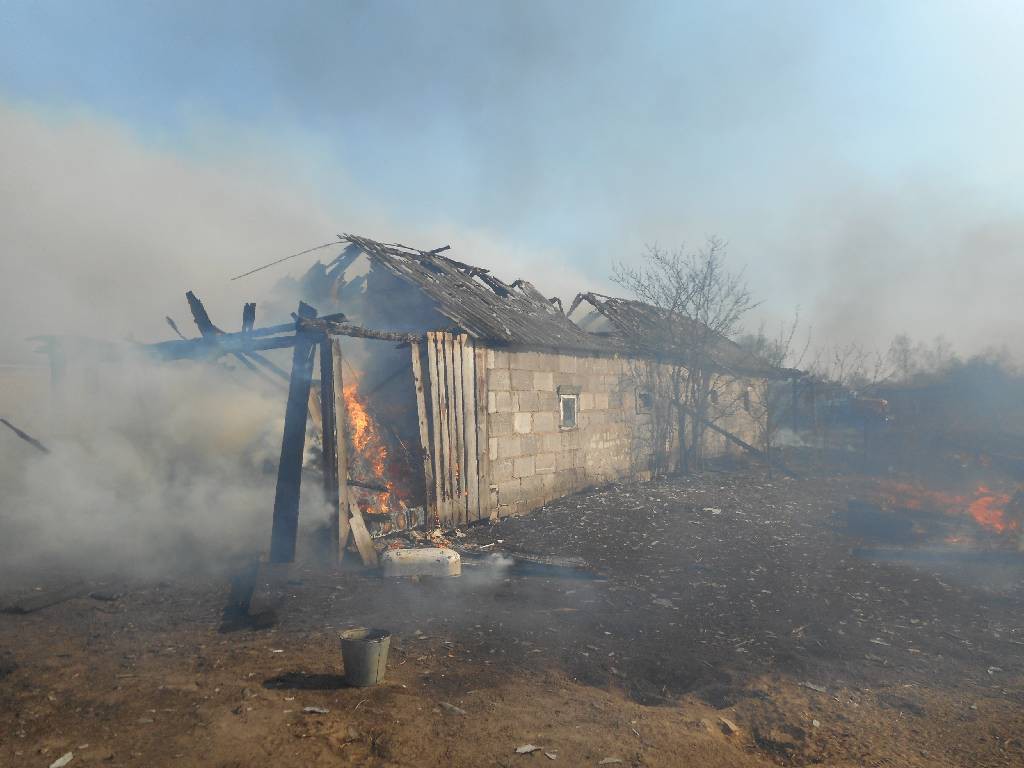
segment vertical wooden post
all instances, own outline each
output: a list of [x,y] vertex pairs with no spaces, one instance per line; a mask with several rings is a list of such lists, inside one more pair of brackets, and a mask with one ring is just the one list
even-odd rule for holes
[[474,344],[474,354],[475,392],[477,447],[477,482],[479,502],[479,518],[489,517],[495,508],[492,504],[490,488],[490,457],[487,425],[488,413],[487,370],[487,350],[479,344]]
[[451,408],[453,415],[453,458],[455,471],[454,496],[455,500],[454,519],[456,524],[467,522],[467,487],[465,449],[465,424],[463,379],[462,336],[451,335],[450,340],[452,367],[452,399]]
[[463,464],[464,486],[466,494],[467,522],[479,519],[480,515],[479,505],[477,435],[477,413],[475,396],[474,353],[472,341],[468,336],[461,336],[459,340],[459,350],[462,360],[462,380],[463,414],[465,457]]
[[439,525],[444,506],[443,485],[444,466],[443,461],[442,436],[444,430],[441,420],[440,405],[442,376],[439,369],[440,361],[438,355],[437,332],[428,332],[427,337],[428,368],[430,384],[430,394],[432,414],[434,471],[435,485],[436,514],[432,524]]
[[[275,563],[288,563],[294,560],[297,535],[301,474],[305,444],[309,394],[311,385],[316,336],[304,330],[296,323],[293,357],[274,504],[270,554],[270,562]],[[300,301],[298,312],[299,318],[311,318],[316,316],[316,309]]]
[[334,381],[333,352],[330,339],[325,337],[319,344],[320,383],[321,387],[322,447],[322,467],[324,499],[331,512],[331,537],[333,554],[337,557],[336,545],[339,528],[336,510],[339,491],[339,480],[337,460],[337,426],[333,395]]
[[[343,559],[350,532],[349,513],[349,502],[348,439],[347,434],[348,424],[347,405],[344,395],[342,350],[339,341],[335,339],[332,343],[333,381],[333,392],[324,389],[333,400],[335,417],[336,451],[338,486],[337,513],[337,536],[336,540],[339,562]],[[334,517],[332,513],[332,528]]]
[[348,496],[347,445],[344,426],[345,404],[342,390],[341,353],[338,342],[325,337],[319,344],[322,412],[323,479],[325,500],[330,510],[331,548],[334,557],[339,561],[343,558],[349,532],[348,511]]
[[454,386],[452,350],[451,345],[452,336],[448,333],[440,333],[439,338],[439,363],[443,361],[444,380],[442,384],[442,418],[444,422],[444,431],[442,435],[442,445],[446,467],[446,522],[451,522],[455,516],[456,475],[453,394]]
[[420,443],[423,462],[425,498],[428,519],[434,519],[437,515],[437,503],[434,494],[434,477],[423,378],[421,358],[421,346],[419,342],[412,342],[410,346],[411,350],[411,360],[418,415]]

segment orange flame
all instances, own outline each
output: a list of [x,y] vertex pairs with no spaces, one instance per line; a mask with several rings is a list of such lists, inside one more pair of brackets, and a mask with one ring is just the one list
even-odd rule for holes
[[362,454],[374,433],[369,416],[360,398],[355,384],[350,384],[344,387],[344,394],[353,444],[357,452]]
[[1010,504],[1011,498],[1009,494],[990,490],[986,485],[979,485],[972,496],[946,493],[925,489],[911,484],[891,482],[884,482],[881,487],[889,505],[906,509],[921,510],[928,508],[954,515],[964,514],[965,510],[979,526],[998,533],[1020,530],[1020,522],[1007,515],[1006,509]]
[[393,483],[385,478],[385,469],[388,457],[388,451],[358,392],[357,384],[353,383],[345,386],[343,392],[347,411],[350,433],[355,451],[367,461],[376,477],[370,479],[375,482],[383,480],[389,492],[378,494],[380,511],[389,511],[391,492]]
[[983,527],[1001,533],[1019,528],[1019,522],[1007,518],[1005,510],[1010,501],[1010,495],[1003,493],[993,492],[983,485],[978,487],[976,494],[977,498],[969,505],[968,512],[977,523]]

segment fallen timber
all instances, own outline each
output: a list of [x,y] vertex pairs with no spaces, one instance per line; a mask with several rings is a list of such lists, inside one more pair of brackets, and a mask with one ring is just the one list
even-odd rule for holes
[[[277,386],[282,384],[257,367],[256,363],[287,380],[288,374],[263,356],[255,352],[251,352],[247,354],[240,352],[233,352],[234,357],[249,370],[272,385]],[[187,291],[186,297],[195,323],[202,337],[209,338],[223,335],[224,331],[214,325],[202,302],[192,291]],[[243,311],[242,328],[244,332],[251,329],[255,321],[255,311],[256,305],[252,303],[245,303]],[[171,320],[172,327],[177,331],[176,327]]]
[[[344,423],[344,400],[342,392],[340,347],[327,341],[332,337],[343,336],[393,342],[410,346],[420,341],[421,335],[405,332],[372,329],[346,322],[344,312],[317,317],[314,308],[302,302],[291,323],[253,329],[255,306],[247,303],[243,311],[243,332],[226,333],[214,325],[200,300],[190,291],[186,297],[201,337],[162,342],[141,347],[148,354],[164,361],[184,359],[212,360],[224,355],[231,355],[253,369],[247,357],[263,364],[258,351],[273,349],[293,348],[292,369],[290,375],[275,366],[273,372],[288,379],[288,402],[275,497],[270,553],[270,563],[286,564],[294,559],[298,522],[298,503],[307,419],[311,418],[319,425],[322,419],[326,458],[333,465],[324,475],[325,497],[339,510],[332,527],[338,539],[338,557],[342,556],[350,533],[358,537],[362,532],[346,490],[353,486],[386,493],[387,487],[349,478],[343,440],[339,434],[339,426]],[[328,387],[317,396],[312,381],[314,359],[319,350],[321,387]],[[361,551],[364,561],[371,561],[370,553]]]
[[345,322],[345,314],[339,313],[314,319],[302,318],[295,322],[237,333],[227,333],[186,340],[172,340],[142,346],[147,353],[162,360],[196,359],[213,358],[228,354],[249,354],[260,351],[293,347],[297,331],[316,331],[329,336],[345,336],[403,343],[411,343],[421,339],[421,334],[371,329]]
[[0,418],[0,422],[14,432],[17,436],[31,445],[41,452],[49,454],[50,450],[41,442],[27,433],[15,426],[5,418]]

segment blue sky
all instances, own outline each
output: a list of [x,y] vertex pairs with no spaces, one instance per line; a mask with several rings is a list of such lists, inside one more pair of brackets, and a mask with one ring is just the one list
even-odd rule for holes
[[[786,314],[798,303],[825,336],[857,335],[877,344],[903,329],[924,336],[943,331],[965,350],[993,340],[1010,343],[1003,318],[985,311],[965,326],[937,327],[963,283],[964,260],[986,258],[1009,270],[1023,260],[1021,228],[1024,55],[1024,5],[1017,3],[861,2],[520,2],[219,2],[2,2],[0,6],[0,100],[13,111],[53,124],[95,119],[123,140],[196,166],[272,167],[345,227],[350,210],[373,210],[377,220],[432,232],[478,231],[519,251],[543,251],[548,269],[593,277],[591,287],[605,287],[611,260],[635,258],[645,242],[696,243],[710,233],[724,237],[766,301],[768,318]],[[314,230],[295,249],[330,236]],[[913,311],[893,310],[894,296]],[[530,274],[541,285],[551,276]]]

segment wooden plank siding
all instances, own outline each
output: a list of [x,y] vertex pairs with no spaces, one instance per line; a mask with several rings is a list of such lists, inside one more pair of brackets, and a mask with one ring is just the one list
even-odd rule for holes
[[428,331],[426,341],[427,375],[423,376],[417,345],[412,345],[414,382],[416,386],[421,445],[424,453],[424,475],[427,492],[427,508],[433,518],[445,524],[463,525],[490,515],[489,486],[481,477],[486,471],[486,383],[485,352],[467,335]]

